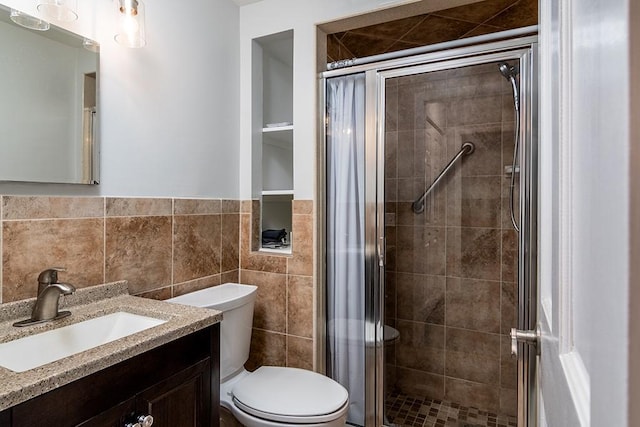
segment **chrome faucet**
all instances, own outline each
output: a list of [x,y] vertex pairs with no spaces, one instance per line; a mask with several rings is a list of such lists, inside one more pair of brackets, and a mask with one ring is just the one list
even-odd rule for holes
[[62,295],[71,295],[76,289],[72,284],[58,283],[57,273],[66,269],[58,267],[54,267],[41,272],[38,278],[39,285],[38,288],[38,295],[32,313],[31,318],[18,322],[13,325],[19,327],[55,320],[69,316],[71,313],[68,311],[59,312],[59,297]]

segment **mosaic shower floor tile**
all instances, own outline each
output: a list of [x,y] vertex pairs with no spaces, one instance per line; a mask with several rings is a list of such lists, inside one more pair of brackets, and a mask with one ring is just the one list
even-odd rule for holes
[[471,407],[465,407],[452,402],[409,396],[401,393],[393,392],[388,394],[385,403],[386,414],[385,424],[391,427],[467,427],[517,427],[516,417],[486,411]]

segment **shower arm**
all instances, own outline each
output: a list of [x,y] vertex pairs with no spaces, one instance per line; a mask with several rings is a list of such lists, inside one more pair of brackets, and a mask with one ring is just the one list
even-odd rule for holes
[[429,187],[425,191],[420,197],[413,202],[412,206],[412,210],[417,214],[423,212],[425,207],[424,202],[427,196],[439,182],[448,172],[459,159],[464,155],[469,155],[473,153],[475,149],[475,145],[471,142],[466,142],[462,144],[462,145],[460,150],[448,164],[444,168]]

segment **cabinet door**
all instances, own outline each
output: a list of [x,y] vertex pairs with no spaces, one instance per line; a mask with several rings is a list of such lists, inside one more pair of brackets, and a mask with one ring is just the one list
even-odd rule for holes
[[210,372],[210,363],[207,359],[141,392],[137,398],[137,414],[142,415],[151,414],[154,419],[153,425],[161,427],[167,426],[176,427],[207,427],[211,425],[211,413],[210,409],[211,402],[204,401],[205,396],[209,397],[208,391],[211,387]]
[[102,413],[76,425],[76,427],[124,427],[125,425],[126,418],[135,411],[135,405],[136,401],[134,397],[117,405]]

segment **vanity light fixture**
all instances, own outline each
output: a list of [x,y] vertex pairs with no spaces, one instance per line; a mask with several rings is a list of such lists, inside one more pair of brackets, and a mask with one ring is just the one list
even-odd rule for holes
[[77,8],[77,0],[38,0],[37,9],[42,15],[53,20],[65,22],[73,21],[78,19]]
[[121,45],[132,48],[139,48],[145,46],[146,42],[145,35],[145,11],[143,2],[139,0],[117,0],[118,10],[118,31],[114,38]]
[[83,46],[85,49],[95,53],[99,53],[100,51],[100,45],[97,41],[86,38],[84,38],[83,41]]
[[20,11],[15,9],[11,9],[10,15],[10,19],[15,23],[23,27],[34,30],[41,31],[45,31],[49,30],[50,26],[49,22],[43,20]]

